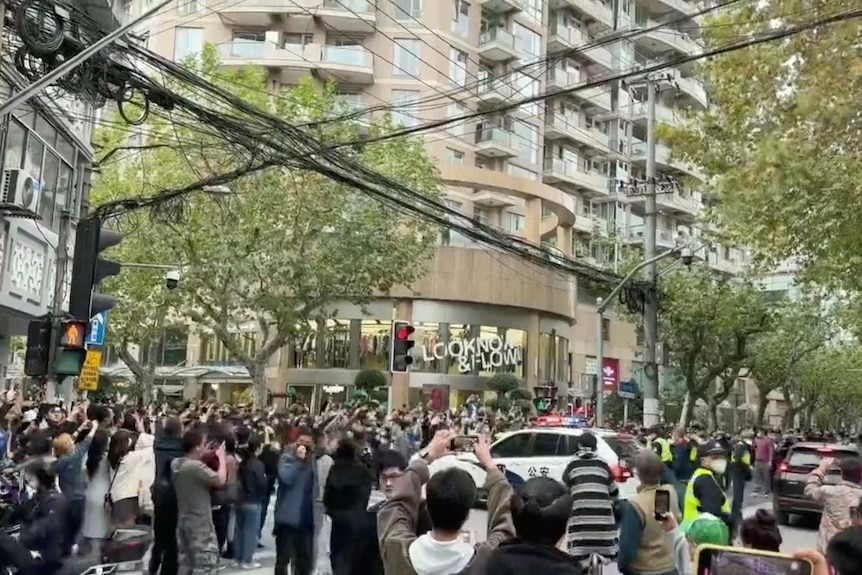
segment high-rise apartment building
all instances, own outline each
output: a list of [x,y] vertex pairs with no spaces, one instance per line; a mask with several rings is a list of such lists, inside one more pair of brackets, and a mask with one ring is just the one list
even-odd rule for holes
[[[682,0],[618,0],[617,29],[671,22],[665,27],[628,41],[572,52],[613,30],[615,14],[610,0],[180,0],[147,26],[149,48],[176,61],[201,50],[205,42],[215,44],[225,67],[256,65],[266,67],[271,88],[294,84],[304,75],[335,81],[344,98],[359,108],[395,103],[394,120],[407,126],[478,111],[548,92],[552,93],[623,70],[699,51],[695,3]],[[577,281],[489,251],[453,232],[444,233],[427,277],[409,290],[370,306],[371,317],[349,305],[339,306],[340,317],[319,327],[311,340],[291,343],[271,365],[274,391],[284,391],[285,382],[319,400],[318,384],[347,386],[358,368],[383,367],[380,353],[393,317],[413,321],[422,356],[409,376],[397,376],[393,387],[397,404],[437,389],[456,403],[472,392],[483,391],[486,378],[499,370],[515,373],[532,387],[548,380],[583,397],[589,394],[587,383],[599,370],[607,385],[638,376],[636,329],[612,316],[606,321],[605,366],[595,365],[595,294],[578,288]],[[645,177],[646,99],[637,87],[620,89],[615,107],[610,85],[602,85],[457,123],[425,135],[428,151],[438,158],[449,205],[494,226],[568,256],[612,266],[624,246],[643,242],[643,198],[626,194],[626,185]],[[670,158],[668,147],[659,142],[656,159],[664,186],[659,196],[658,247],[671,247],[678,232],[699,233],[691,227],[701,208],[699,192],[684,185],[699,172]],[[670,70],[670,81],[661,87],[656,117],[661,122],[677,122],[682,107],[701,109],[708,105],[705,89],[690,67]],[[205,368],[230,361],[218,340],[205,333],[191,336],[187,365],[201,366],[198,379],[227,384],[238,379],[222,370],[209,375]],[[709,254],[712,264],[730,273],[738,257],[729,247]],[[509,354],[474,353],[464,341],[501,341]],[[144,8],[129,3],[129,16]]]

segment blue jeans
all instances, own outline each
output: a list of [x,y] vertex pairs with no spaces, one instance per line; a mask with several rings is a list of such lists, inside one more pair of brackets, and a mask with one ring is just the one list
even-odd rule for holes
[[235,516],[236,520],[234,538],[234,551],[236,560],[242,564],[248,564],[252,562],[253,555],[256,550],[259,537],[259,531],[260,519],[262,511],[260,504],[252,503],[243,503],[235,506]]

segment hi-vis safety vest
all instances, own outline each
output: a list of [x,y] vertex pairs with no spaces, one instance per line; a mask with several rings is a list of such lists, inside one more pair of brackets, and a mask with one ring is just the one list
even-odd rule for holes
[[[694,473],[687,486],[684,499],[683,521],[694,520],[700,513],[701,501],[694,495],[694,486],[695,482],[700,476],[707,475],[711,476],[712,480],[717,482],[714,475],[710,470],[703,468],[698,468]],[[726,495],[720,511],[730,514],[731,510],[730,501]]]
[[652,446],[653,442],[657,443],[660,447],[660,458],[663,463],[672,463],[673,459],[673,455],[671,446],[670,441],[664,438],[656,438],[655,440],[651,440],[647,442],[647,448],[651,450],[654,448]]
[[738,458],[735,452],[736,450],[734,449],[734,453],[731,460],[735,463],[740,463],[747,466],[751,466],[751,458],[750,451],[747,444],[740,442],[735,446],[738,447],[741,445],[745,446],[745,450],[743,456]]

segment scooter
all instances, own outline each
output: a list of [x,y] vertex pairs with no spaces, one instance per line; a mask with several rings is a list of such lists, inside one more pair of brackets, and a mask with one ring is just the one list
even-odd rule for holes
[[69,557],[65,560],[56,575],[108,575],[133,572],[140,573],[144,570],[143,559],[152,543],[152,534],[149,526],[134,526],[117,529],[105,543],[101,553],[93,555]]

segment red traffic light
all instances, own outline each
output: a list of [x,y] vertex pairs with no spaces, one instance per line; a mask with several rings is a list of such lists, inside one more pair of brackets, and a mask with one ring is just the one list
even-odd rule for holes
[[405,340],[409,338],[415,331],[415,327],[408,325],[404,325],[399,328],[396,334],[397,339],[401,340]]
[[81,349],[85,348],[85,340],[88,326],[88,322],[76,320],[69,320],[61,323],[59,346],[64,348]]

